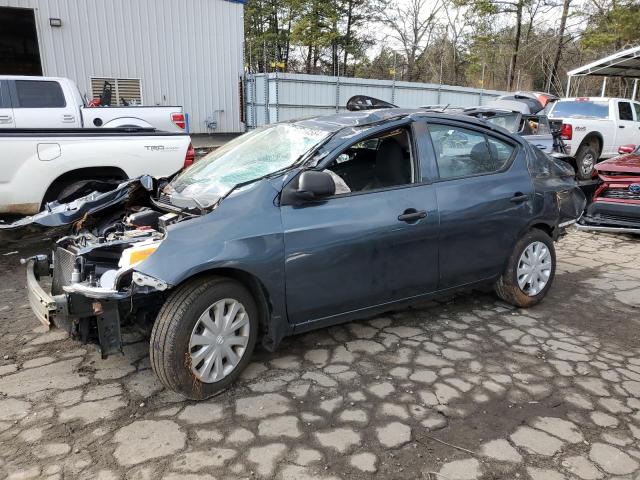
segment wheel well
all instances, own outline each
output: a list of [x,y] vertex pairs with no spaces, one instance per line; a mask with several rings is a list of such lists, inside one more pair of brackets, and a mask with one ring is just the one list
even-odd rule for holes
[[546,224],[540,223],[538,223],[531,226],[532,229],[536,229],[540,230],[549,235],[549,237],[553,239],[554,229],[554,228]]
[[603,140],[599,133],[591,132],[584,138],[580,146],[580,148],[585,145],[590,143],[594,140],[596,141],[599,155],[602,151],[603,145]]
[[73,170],[65,173],[56,178],[49,186],[43,198],[43,204],[55,199],[60,192],[68,183],[85,179],[102,178],[112,178],[124,180],[128,178],[127,174],[122,169],[115,167],[89,167]]
[[267,289],[257,277],[245,271],[232,268],[215,268],[213,269],[204,271],[197,274],[182,281],[180,285],[195,279],[213,275],[230,278],[235,280],[247,288],[254,298],[259,310],[259,322],[263,333],[268,331],[268,321],[272,308]]

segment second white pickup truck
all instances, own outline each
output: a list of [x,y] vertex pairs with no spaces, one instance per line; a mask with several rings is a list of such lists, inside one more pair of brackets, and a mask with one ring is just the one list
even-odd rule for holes
[[116,182],[148,174],[155,177],[171,176],[183,168],[192,164],[196,156],[188,135],[155,131],[151,129],[72,129],[45,130],[41,129],[0,130],[0,213],[25,214],[36,214],[48,202],[68,197],[91,182]]
[[133,127],[150,128],[170,132],[185,132],[187,127],[186,117],[181,106],[161,106],[89,107],[74,82],[68,78],[52,77],[0,76],[0,128],[102,128]]
[[562,119],[562,137],[567,147],[569,156],[575,157],[577,177],[582,180],[587,180],[593,177],[595,164],[600,160],[618,155],[618,149],[623,145],[640,145],[640,103],[629,99],[596,97],[577,97],[560,99],[549,108],[548,115],[550,119]]

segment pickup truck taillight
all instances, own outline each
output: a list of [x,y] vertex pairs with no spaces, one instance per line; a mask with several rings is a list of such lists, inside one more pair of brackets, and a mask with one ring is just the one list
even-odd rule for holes
[[564,140],[571,140],[572,138],[572,125],[570,124],[562,124],[561,131],[561,138]]
[[183,168],[185,169],[192,165],[194,163],[195,159],[195,150],[192,144],[193,143],[190,143],[187,150],[185,157]]
[[171,116],[171,121],[179,128],[184,130],[186,127],[186,123],[185,114],[183,113],[172,113]]

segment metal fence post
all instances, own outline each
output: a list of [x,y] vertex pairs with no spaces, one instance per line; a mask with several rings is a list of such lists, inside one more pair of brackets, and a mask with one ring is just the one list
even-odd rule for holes
[[335,105],[335,109],[336,113],[339,113],[340,90],[340,76],[336,77],[336,90]]
[[252,121],[252,127],[257,129],[257,84],[256,75],[255,72],[252,76]]
[[276,123],[279,122],[279,81],[278,72],[276,68],[275,77],[275,98],[276,116],[276,120],[275,118]]
[[265,116],[265,125],[268,125],[270,123],[269,100],[269,80],[268,73],[264,72],[264,94]]

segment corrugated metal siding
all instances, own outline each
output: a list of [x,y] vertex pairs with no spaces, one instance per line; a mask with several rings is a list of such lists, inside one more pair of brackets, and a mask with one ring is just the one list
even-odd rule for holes
[[[91,94],[90,77],[141,78],[144,105],[183,105],[190,118],[191,132],[206,133],[208,120],[218,124],[217,132],[238,132],[244,129],[240,121],[239,80],[243,72],[243,4],[222,0],[1,0],[0,6],[35,8],[35,12],[44,74],[48,76],[64,76],[75,80],[83,93]],[[62,28],[50,28],[49,18],[61,18]]]
[[388,101],[401,107],[413,107],[439,104],[465,107],[481,105],[507,92],[444,85],[398,81],[393,86],[393,81],[355,78],[348,78],[318,75],[271,73],[269,74],[256,74],[247,76],[247,112],[246,121],[248,126],[252,127],[275,122],[328,114],[346,110],[347,99],[355,95],[366,95]]

